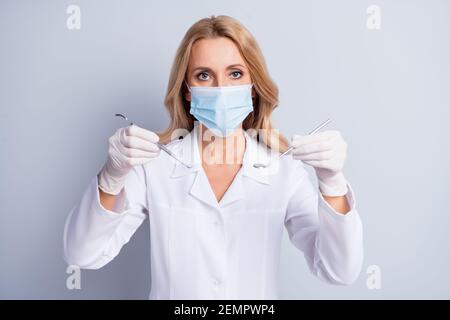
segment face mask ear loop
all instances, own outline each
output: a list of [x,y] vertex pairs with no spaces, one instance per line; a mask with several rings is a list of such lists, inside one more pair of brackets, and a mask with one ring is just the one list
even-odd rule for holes
[[186,80],[184,80],[185,83],[189,91],[190,93],[191,91],[190,86],[188,84]]
[[[250,89],[252,92],[253,90],[252,89],[256,88],[254,87],[254,83],[252,83]],[[255,98],[252,94],[252,99],[254,99]],[[255,90],[256,92],[256,89]]]

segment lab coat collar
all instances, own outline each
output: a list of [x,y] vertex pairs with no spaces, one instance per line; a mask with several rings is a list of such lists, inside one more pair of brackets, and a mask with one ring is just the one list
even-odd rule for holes
[[242,166],[240,170],[219,203],[218,203],[201,165],[198,143],[200,129],[196,123],[193,130],[186,134],[180,144],[178,150],[174,151],[185,163],[191,164],[191,169],[176,161],[170,178],[177,178],[196,173],[195,180],[190,189],[189,193],[203,202],[215,208],[222,207],[232,202],[242,199],[244,196],[244,189],[241,175],[249,178],[259,183],[266,185],[270,185],[270,176],[267,168],[254,168],[253,163],[267,163],[270,158],[270,150],[258,142],[257,140],[244,130],[244,135],[246,139],[246,148],[244,153]]

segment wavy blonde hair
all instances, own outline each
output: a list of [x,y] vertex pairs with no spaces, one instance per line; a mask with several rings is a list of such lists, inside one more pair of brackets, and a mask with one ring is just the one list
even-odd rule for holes
[[175,58],[172,66],[164,104],[170,115],[171,120],[168,128],[159,134],[161,143],[169,143],[175,130],[180,129],[192,130],[196,119],[189,113],[190,103],[184,99],[187,88],[183,81],[186,76],[191,49],[195,41],[207,38],[226,37],[232,40],[237,46],[248,68],[256,92],[253,102],[254,110],[244,119],[242,126],[244,130],[255,129],[255,131],[250,132],[253,136],[257,135],[258,141],[262,141],[268,148],[284,151],[288,148],[289,143],[285,137],[272,127],[271,114],[278,105],[278,88],[269,75],[267,67],[260,48],[252,34],[238,21],[231,17],[223,15],[215,16],[214,15],[197,21],[189,28],[176,52]]

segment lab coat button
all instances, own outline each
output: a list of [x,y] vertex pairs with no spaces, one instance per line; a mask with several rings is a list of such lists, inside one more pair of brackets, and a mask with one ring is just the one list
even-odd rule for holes
[[213,282],[214,285],[216,286],[220,285],[220,281],[218,279],[214,279]]

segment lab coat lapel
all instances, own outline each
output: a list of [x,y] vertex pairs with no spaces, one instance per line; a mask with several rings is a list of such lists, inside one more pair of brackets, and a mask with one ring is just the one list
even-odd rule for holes
[[199,131],[197,123],[193,129],[183,139],[181,143],[179,156],[184,162],[192,165],[192,168],[187,168],[179,162],[175,163],[173,172],[171,176],[173,178],[177,178],[187,176],[192,173],[195,174],[193,178],[193,182],[188,192],[192,196],[204,204],[216,209],[218,209],[218,204],[207,178],[201,167],[200,155],[198,145],[198,139]]
[[255,182],[270,186],[270,177],[266,168],[254,168],[253,163],[267,163],[270,158],[266,149],[254,138],[244,131],[244,135],[246,139],[246,148],[243,159],[243,163],[241,168],[235,177],[232,183],[224,195],[220,202],[218,203],[207,177],[203,170],[202,170],[198,145],[199,134],[198,125],[195,125],[193,130],[186,135],[181,143],[179,157],[186,163],[192,164],[192,168],[187,168],[179,162],[175,163],[173,172],[171,178],[177,178],[189,175],[195,173],[194,180],[190,189],[189,194],[205,204],[215,209],[218,209],[236,201],[242,200],[245,196],[244,183],[243,179],[249,178]]
[[244,198],[244,189],[242,181],[242,176],[241,172],[238,172],[235,177],[232,183],[227,190],[220,201],[219,204],[222,208],[229,204],[242,199]]
[[217,201],[216,197],[210,185],[207,177],[203,171],[199,170],[196,174],[195,178],[189,193],[194,197],[203,203],[215,209],[219,209],[219,205]]
[[244,153],[242,166],[240,171],[237,174],[233,182],[228,189],[219,203],[222,208],[229,204],[243,199],[247,195],[246,192],[252,190],[245,190],[245,186],[249,184],[244,185],[243,179],[249,178],[253,180],[252,182],[260,183],[266,185],[270,185],[270,180],[267,169],[258,169],[253,167],[253,164],[259,162],[266,163],[268,160],[267,152],[261,147],[256,139],[251,137],[245,130],[244,134],[246,141],[246,148]]
[[172,173],[170,178],[177,178],[182,177],[191,173],[197,172],[200,168],[200,162],[198,152],[196,153],[193,151],[195,146],[195,140],[193,136],[195,135],[195,128],[185,135],[180,143],[180,147],[174,151],[181,160],[185,163],[191,165],[191,168],[188,168],[178,161],[174,161],[174,165]]
[[254,138],[244,131],[246,139],[247,145],[243,160],[242,175],[246,177],[250,178],[258,182],[266,185],[270,185],[270,179],[269,168],[255,168],[253,165],[256,163],[261,163],[265,164],[269,162],[271,158],[269,149],[260,143]]

